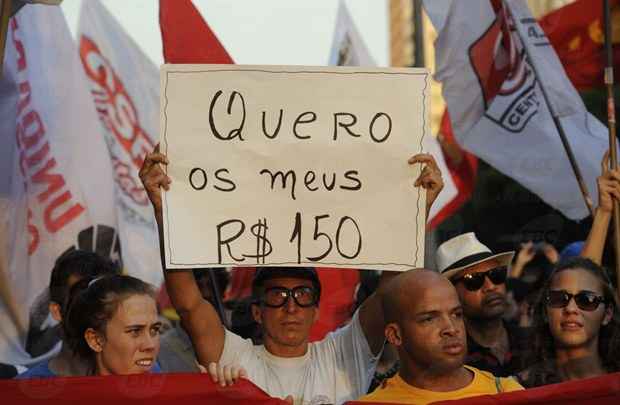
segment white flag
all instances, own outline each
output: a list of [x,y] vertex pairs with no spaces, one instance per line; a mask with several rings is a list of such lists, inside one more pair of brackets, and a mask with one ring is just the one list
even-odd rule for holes
[[336,66],[365,66],[374,67],[376,64],[370,54],[358,30],[353,21],[349,11],[344,1],[340,1],[339,8],[337,14],[335,32],[329,59],[329,65]]
[[153,63],[146,57],[113,17],[98,0],[82,1],[78,33],[81,60],[90,84],[92,98],[96,107],[101,125],[101,132],[109,148],[100,151],[110,155],[116,186],[116,203],[123,262],[128,273],[158,286],[162,279],[157,230],[152,208],[138,176],[138,172],[146,153],[151,152],[158,139],[159,129],[159,72]]
[[[337,15],[335,32],[331,50],[329,64],[343,66],[377,66],[369,52],[356,26],[344,1],[341,1],[339,7]],[[441,210],[445,206],[457,196],[458,192],[451,176],[447,175],[444,178],[444,187],[431,208],[427,222],[430,222]],[[439,144],[436,138],[432,136],[425,136],[423,139],[423,151],[434,156],[437,163],[443,174],[450,174]]]
[[[445,13],[445,22],[435,43],[437,67],[436,79],[443,83],[443,95],[447,102],[456,138],[462,146],[526,187],[570,219],[581,219],[589,214],[540,86],[544,86],[549,96],[549,101],[557,112],[591,196],[597,202],[596,178],[600,173],[600,161],[608,143],[606,128],[585,110],[583,103],[567,78],[555,52],[542,30],[532,16],[524,0],[495,1],[485,0],[453,1]],[[523,40],[530,51],[533,61],[526,57]],[[540,76],[535,76],[532,61]]]
[[28,330],[27,336],[21,336],[5,301],[0,309],[0,363],[25,364],[36,361],[58,345],[58,337],[48,310],[48,289],[50,273],[56,258],[68,249],[77,247],[117,258],[119,246],[116,235],[113,205],[113,183],[109,159],[102,151],[105,145],[100,135],[96,112],[89,101],[88,89],[75,46],[60,8],[33,5],[24,8],[10,20],[4,64],[4,74],[0,87],[0,119],[2,123],[0,157],[7,180],[0,182],[0,196],[3,200],[0,218],[0,231],[6,244],[0,251],[7,251],[0,268],[7,272],[1,276],[10,283],[11,299],[19,311],[16,318],[23,320]]

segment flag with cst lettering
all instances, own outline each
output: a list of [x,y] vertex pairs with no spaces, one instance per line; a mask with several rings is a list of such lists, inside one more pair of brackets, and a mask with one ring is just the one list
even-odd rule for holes
[[56,322],[50,317],[48,288],[51,270],[57,257],[69,249],[78,248],[93,251],[118,260],[119,252],[110,163],[100,131],[95,110],[89,99],[88,88],[75,45],[60,8],[56,6],[29,5],[19,11],[9,22],[3,73],[0,83],[0,122],[2,122],[0,160],[4,176],[0,183],[0,197],[3,201],[0,217],[0,230],[5,246],[1,247],[0,283],[4,286],[0,309],[0,363],[27,364],[34,362],[60,348]]
[[[578,94],[566,76],[560,62],[544,32],[533,17],[524,0],[473,0],[468,2],[456,1],[450,2],[444,16],[439,16],[435,7],[432,21],[443,22],[435,44],[437,67],[436,77],[443,85],[443,95],[447,102],[456,139],[466,149],[517,181],[569,218],[575,220],[585,218],[589,213],[579,188],[549,109],[554,108],[564,129],[593,201],[597,201],[596,178],[600,171],[600,161],[608,143],[607,130],[597,119],[587,112]],[[541,85],[545,88],[549,96],[547,101],[543,96]]]
[[116,209],[124,268],[127,273],[157,286],[161,284],[163,276],[161,269],[157,228],[151,204],[139,178],[138,173],[146,154],[152,151],[159,138],[159,72],[155,65],[141,50],[99,0],[82,1],[78,30],[79,56],[90,87],[91,103],[99,115],[100,135],[108,146],[98,153],[109,156],[112,164],[112,172],[115,182]]

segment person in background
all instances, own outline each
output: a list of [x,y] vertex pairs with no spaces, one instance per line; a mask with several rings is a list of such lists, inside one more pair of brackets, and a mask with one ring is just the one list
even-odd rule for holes
[[70,289],[81,280],[89,281],[97,277],[119,274],[119,268],[110,260],[95,253],[81,250],[70,250],[59,257],[56,261],[51,273],[49,288],[50,303],[49,310],[53,319],[58,322],[57,331],[59,338],[63,340],[60,352],[50,359],[37,364],[19,375],[19,378],[41,378],[59,376],[80,376],[86,374],[86,365],[77,358],[64,340],[62,325],[66,315]]
[[400,362],[400,370],[396,376],[384,382],[373,392],[358,400],[364,402],[393,403],[422,405],[438,401],[466,398],[481,395],[518,390],[522,388],[513,378],[498,378],[492,374],[464,364],[467,353],[467,341],[462,304],[453,285],[444,277],[430,270],[419,269],[406,272],[392,279],[386,287],[386,292],[383,296],[384,317],[386,321],[385,336],[388,342],[397,348]]
[[544,283],[550,275],[554,265],[558,262],[560,256],[555,248],[552,244],[545,242],[537,242],[529,241],[522,244],[516,255],[508,274],[508,279],[506,283],[509,301],[512,311],[509,310],[504,319],[517,322],[520,328],[529,328],[531,325],[531,318],[533,306]]
[[575,257],[559,263],[557,267],[544,287],[540,298],[534,310],[534,324],[535,330],[531,360],[534,365],[519,374],[519,378],[526,387],[533,387],[565,381],[598,376],[607,373],[620,371],[620,318],[613,288],[604,269],[587,258]]
[[509,265],[515,252],[506,252],[495,254],[477,239],[472,231],[455,237],[439,245],[436,256],[440,272],[453,282],[463,306],[467,336],[468,355],[465,363],[498,376],[505,377],[515,374],[523,368],[521,353],[525,347],[524,337],[516,327],[504,321],[507,308],[507,298],[506,283]]

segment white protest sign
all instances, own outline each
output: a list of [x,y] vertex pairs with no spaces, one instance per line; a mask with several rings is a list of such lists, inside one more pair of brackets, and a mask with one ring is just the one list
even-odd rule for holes
[[429,135],[429,72],[423,69],[386,69],[343,67],[242,66],[222,65],[163,65],[161,72],[161,147],[171,163],[165,168],[172,181],[170,190],[162,195],[166,268],[237,266],[313,266],[319,264],[334,267],[404,270],[424,265],[425,190],[412,187],[422,168],[407,163],[409,157],[422,151],[424,137]]

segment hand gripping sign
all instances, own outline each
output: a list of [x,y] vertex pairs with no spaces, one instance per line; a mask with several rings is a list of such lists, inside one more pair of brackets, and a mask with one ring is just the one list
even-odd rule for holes
[[167,173],[173,181],[170,190],[162,195],[166,268],[241,266],[323,266],[401,270],[424,266],[425,191],[412,186],[421,169],[407,164],[408,157],[422,151],[423,137],[429,135],[428,71],[420,69],[322,68],[318,67],[202,65],[164,65],[161,70],[161,149],[168,157]]

